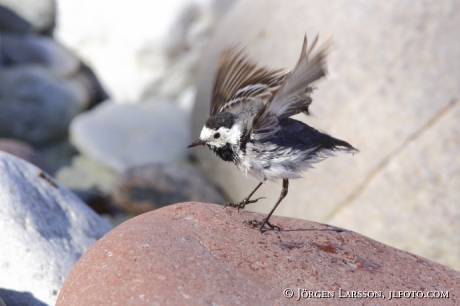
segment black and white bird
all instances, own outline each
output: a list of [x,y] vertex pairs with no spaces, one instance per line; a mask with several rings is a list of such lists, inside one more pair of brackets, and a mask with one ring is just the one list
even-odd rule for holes
[[312,55],[312,51],[319,37],[316,38],[310,48],[305,37],[299,61],[292,72],[279,69],[275,70],[259,66],[245,55],[243,51],[235,48],[228,48],[220,55],[214,86],[210,114],[198,139],[187,147],[206,145],[226,162],[233,162],[240,171],[253,176],[261,182],[242,202],[226,204],[241,210],[248,204],[257,202],[260,198],[250,199],[264,181],[283,180],[282,191],[276,204],[264,220],[260,222],[253,220],[251,224],[260,227],[260,231],[264,232],[264,226],[268,225],[271,229],[280,228],[268,222],[271,216],[288,192],[289,179],[301,179],[301,174],[314,164],[323,160],[337,151],[352,153],[359,151],[347,142],[322,133],[306,124],[289,117],[302,112],[308,114],[309,107],[312,102],[311,94],[313,90],[312,83],[325,76],[327,47]]

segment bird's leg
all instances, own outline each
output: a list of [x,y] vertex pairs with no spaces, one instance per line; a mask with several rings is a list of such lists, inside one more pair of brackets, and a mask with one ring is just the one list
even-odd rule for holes
[[260,182],[252,192],[245,198],[240,202],[234,203],[236,202],[231,202],[226,204],[225,207],[229,206],[232,207],[238,207],[238,213],[240,209],[244,209],[244,207],[248,204],[257,202],[260,199],[265,198],[263,197],[252,200],[250,200],[251,196],[255,193],[262,184],[262,182]]
[[[283,185],[281,193],[277,202],[273,208],[267,216],[262,222],[260,222],[260,231],[263,232],[263,228],[266,223],[271,229],[276,229],[280,230],[280,228],[268,222],[269,219],[276,209],[277,207],[287,194],[288,193],[288,189],[289,183],[288,179],[283,179]],[[255,222],[251,222],[252,225],[258,226],[259,224],[253,223]]]

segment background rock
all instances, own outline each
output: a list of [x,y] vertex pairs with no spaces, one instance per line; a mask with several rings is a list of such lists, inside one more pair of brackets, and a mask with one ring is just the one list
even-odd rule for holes
[[20,158],[32,164],[49,173],[50,173],[50,167],[46,163],[40,153],[35,150],[32,146],[22,141],[17,140],[13,139],[4,138],[0,138],[0,150],[8,153]]
[[0,0],[0,4],[8,8],[29,22],[32,26],[33,31],[37,33],[52,34],[54,28],[56,15],[56,4],[55,0]]
[[148,101],[138,104],[118,104],[108,101],[87,112],[82,114],[73,120],[70,129],[70,140],[82,154],[99,163],[120,172],[132,166],[153,162],[184,159],[186,155],[186,148],[189,140],[188,127],[189,121],[185,112],[171,103],[160,101]]
[[[165,2],[139,0],[123,1],[99,0],[95,1],[61,0],[58,5],[59,23],[56,30],[56,37],[73,50],[100,76],[106,89],[115,101],[134,102],[155,96],[176,100],[184,91],[193,87],[197,60],[201,51],[216,23],[232,4],[237,1],[231,0],[172,0]],[[83,15],[85,22],[81,22]],[[103,10],[104,14],[99,13]]]
[[72,190],[72,192],[92,209],[99,215],[108,215],[114,217],[118,209],[113,205],[108,197],[97,191],[77,190]]
[[163,162],[138,166],[127,169],[124,173],[120,175],[113,189],[112,194],[113,199],[116,205],[125,211],[134,214],[139,214],[168,205],[181,202],[192,201],[212,202],[224,204],[226,201],[217,191],[214,186],[207,181],[199,172],[187,166],[168,162]]
[[86,91],[89,95],[89,102],[88,109],[90,109],[106,100],[110,98],[108,94],[95,74],[91,68],[84,63],[80,61],[80,69],[77,73],[73,78],[75,80],[79,80],[83,84],[86,89]]
[[59,139],[66,136],[71,119],[88,106],[88,96],[82,85],[78,82],[61,79],[46,69],[39,66],[27,65],[0,69],[0,124],[0,136],[5,137],[20,139],[35,145],[43,145]]
[[51,144],[40,148],[38,151],[45,161],[50,167],[51,169],[49,173],[53,175],[60,169],[71,164],[73,158],[78,152],[75,147],[71,145],[67,138],[63,140],[58,142],[55,142]]
[[115,182],[117,174],[114,170],[99,164],[88,158],[83,155],[78,155],[72,158],[71,164],[60,169],[56,174],[56,178],[60,183],[69,188],[75,190],[96,190],[101,192],[106,195],[110,193]]
[[[460,185],[460,155],[458,154],[460,146],[460,132],[457,125],[460,120],[460,104],[457,100],[449,109],[428,123],[426,128],[393,155],[386,166],[373,177],[369,182],[364,190],[351,199],[350,203],[342,208],[330,221],[334,224],[340,224],[358,231],[368,233],[384,241],[392,241],[402,233],[407,237],[414,237],[410,239],[396,239],[393,243],[398,248],[420,251],[429,258],[442,258],[442,262],[453,267],[459,267],[460,246],[457,242],[460,235],[460,212],[459,208],[460,196],[458,189]],[[380,194],[390,197],[377,208],[373,205],[368,205]],[[405,186],[398,189],[394,186]]]
[[[74,195],[41,170],[7,153],[0,152],[0,193],[2,197],[0,209],[0,251],[1,256],[0,275],[0,289],[11,291],[7,294],[16,298],[23,296],[28,299],[32,298],[40,301],[30,305],[54,304],[64,279],[74,264],[87,248],[111,229],[109,225],[92,211]],[[26,301],[22,300],[16,305],[25,305]]]
[[32,27],[32,25],[24,19],[22,18],[9,8],[4,6],[0,4],[0,28],[2,29],[2,33],[7,33],[24,34],[30,31]]
[[[282,231],[268,231],[263,234],[256,228],[245,225],[244,221],[255,218],[260,219],[265,216],[256,213],[242,212],[220,206],[200,203],[181,203],[141,215],[120,225],[92,246],[75,265],[65,282],[58,298],[57,305],[90,305],[109,304],[134,305],[298,305],[297,296],[291,299],[283,298],[283,289],[290,288],[297,294],[298,288],[335,292],[335,298],[311,299],[313,305],[389,305],[455,305],[459,304],[460,284],[460,273],[415,255],[398,250],[358,234],[330,226],[297,219],[274,217],[271,221],[281,227]],[[449,291],[449,298],[435,299],[404,298],[389,300],[389,290],[394,291],[404,290],[426,293],[432,290]],[[381,291],[386,298],[364,299],[338,298],[339,288],[346,292],[352,290]]]
[[[247,52],[262,64],[273,68],[284,67],[292,69],[298,59],[303,37],[306,32],[311,40],[319,32],[323,41],[332,36],[334,43],[328,62],[330,74],[328,80],[319,82],[313,96],[312,117],[301,116],[297,118],[318,129],[349,142],[361,151],[358,155],[334,157],[320,163],[301,180],[291,181],[289,194],[277,210],[277,214],[343,225],[378,240],[430,258],[460,269],[459,252],[460,239],[457,214],[451,214],[460,197],[460,191],[454,183],[441,184],[447,180],[446,173],[453,177],[458,177],[459,160],[450,153],[459,150],[456,110],[460,95],[460,42],[457,38],[460,30],[460,17],[453,12],[460,9],[458,1],[433,2],[429,1],[388,1],[384,2],[362,1],[295,1],[285,2],[271,0],[267,1],[239,1],[230,11],[216,30],[203,56],[192,124],[192,140],[198,135],[208,115],[215,60],[219,51],[233,42],[247,47]],[[205,148],[195,150],[203,170],[210,180],[223,187],[232,199],[239,201],[246,196],[258,183],[253,179],[245,180],[233,165],[221,161]],[[282,186],[269,183],[260,189],[255,196],[266,196],[268,200],[249,205],[249,209],[268,212],[278,197]],[[437,122],[449,134],[441,136],[433,132]],[[437,190],[436,196],[428,196],[429,190]],[[403,162],[402,155],[406,158],[403,167],[393,168]],[[388,222],[391,218],[393,230],[388,231]],[[412,236],[405,235],[410,227]],[[367,214],[363,214],[362,207],[366,207]]]
[[[46,306],[49,304],[44,303],[38,299],[34,297],[34,295],[28,292],[19,292],[17,291],[0,288],[0,295],[2,299],[0,297],[0,306],[22,305],[33,306]],[[2,304],[2,300],[3,298],[3,302]],[[7,305],[4,303],[8,303]]]
[[1,48],[3,64],[9,66],[14,65],[37,64],[48,68],[51,71],[49,72],[61,77],[68,76],[75,74],[80,67],[80,62],[71,52],[51,38],[49,37],[32,34],[26,35],[1,34],[2,41]]

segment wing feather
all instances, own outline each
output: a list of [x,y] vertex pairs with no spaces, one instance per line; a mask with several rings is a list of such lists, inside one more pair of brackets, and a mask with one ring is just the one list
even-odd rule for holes
[[221,55],[218,61],[218,66],[214,86],[210,112],[211,116],[224,111],[230,111],[238,105],[246,102],[251,99],[264,99],[267,101],[271,99],[275,91],[279,88],[286,78],[289,72],[280,69],[274,70],[258,66],[258,64],[247,57],[242,50],[233,47],[225,50]]
[[310,55],[318,40],[318,35],[308,49],[308,44],[307,37],[305,36],[300,58],[295,68],[272,98],[259,112],[255,117],[253,124],[253,132],[260,133],[259,137],[264,137],[275,132],[278,120],[303,112],[308,113],[308,108],[312,101],[310,96],[313,90],[310,84],[326,75],[326,59],[329,43],[310,58]]

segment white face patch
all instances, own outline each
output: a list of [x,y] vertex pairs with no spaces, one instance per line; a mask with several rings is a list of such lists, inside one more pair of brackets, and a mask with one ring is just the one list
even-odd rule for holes
[[220,127],[217,131],[204,126],[202,130],[200,135],[200,139],[206,141],[206,144],[217,147],[217,148],[225,146],[228,143],[235,145],[239,143],[239,140],[241,136],[241,131],[238,125],[235,124],[231,129],[224,127]]

